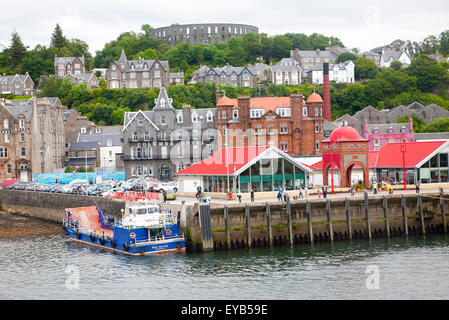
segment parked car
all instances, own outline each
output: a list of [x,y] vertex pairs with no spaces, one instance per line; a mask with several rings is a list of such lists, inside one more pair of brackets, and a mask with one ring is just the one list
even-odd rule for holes
[[164,192],[164,191],[168,193],[177,193],[179,189],[177,183],[175,182],[154,182],[150,188],[150,191],[155,192]]

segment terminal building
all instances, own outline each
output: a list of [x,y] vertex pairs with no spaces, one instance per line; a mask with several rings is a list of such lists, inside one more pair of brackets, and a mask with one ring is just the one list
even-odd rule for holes
[[312,170],[306,166],[274,146],[266,146],[260,147],[255,146],[251,147],[243,147],[221,148],[214,154],[206,159],[183,170],[177,172],[179,186],[182,193],[189,192],[196,192],[197,187],[201,187],[204,192],[216,192],[221,193],[229,191],[234,193],[238,192],[247,193],[252,189],[256,192],[268,192],[277,191],[280,187],[284,190],[295,190],[306,185]]

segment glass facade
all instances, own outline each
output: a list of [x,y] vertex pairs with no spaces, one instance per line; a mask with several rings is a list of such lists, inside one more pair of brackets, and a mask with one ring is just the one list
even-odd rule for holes
[[[252,188],[256,192],[263,192],[276,191],[280,187],[287,190],[293,190],[305,185],[307,182],[307,174],[298,165],[294,164],[287,160],[276,158],[270,159],[261,159],[253,164],[238,176],[229,176],[229,186],[231,191],[235,193],[239,191],[243,193],[250,192]],[[205,192],[227,192],[228,188],[228,176],[203,176],[203,183]]]
[[419,175],[421,183],[435,183],[448,182],[448,153],[441,153],[434,156],[422,166],[419,170]]

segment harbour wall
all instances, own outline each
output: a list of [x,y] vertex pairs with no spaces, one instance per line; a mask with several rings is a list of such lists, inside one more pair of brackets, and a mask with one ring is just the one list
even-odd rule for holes
[[125,202],[120,200],[89,196],[72,194],[49,193],[45,192],[0,189],[0,202],[2,210],[11,213],[15,213],[38,218],[54,222],[61,223],[65,215],[65,208],[88,206],[99,206],[104,212],[112,214],[119,214],[121,209],[125,209]]
[[188,249],[194,251],[227,250],[252,247],[299,244],[326,241],[348,240],[353,239],[421,235],[437,233],[447,233],[446,213],[449,209],[449,198],[446,198],[441,189],[441,193],[420,195],[414,194],[399,194],[379,196],[366,193],[362,196],[330,199],[296,200],[287,202],[247,203],[225,205],[209,204],[196,204],[192,211],[192,217],[187,220],[186,233],[188,237]]

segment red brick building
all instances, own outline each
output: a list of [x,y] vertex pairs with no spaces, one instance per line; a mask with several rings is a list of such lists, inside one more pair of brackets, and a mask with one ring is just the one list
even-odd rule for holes
[[240,96],[235,100],[221,95],[217,89],[217,116],[218,144],[219,148],[226,146],[233,147],[266,146],[273,145],[290,155],[307,155],[319,153],[320,141],[324,138],[323,134],[324,130],[323,103],[321,96],[315,93],[309,96],[306,103],[302,94],[295,93],[288,97],[258,97]]

